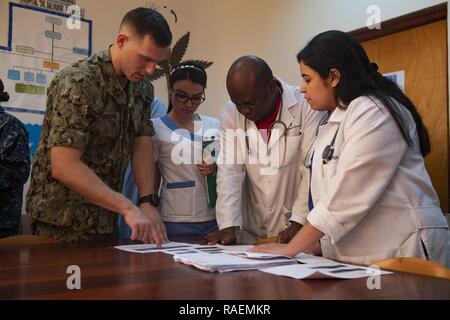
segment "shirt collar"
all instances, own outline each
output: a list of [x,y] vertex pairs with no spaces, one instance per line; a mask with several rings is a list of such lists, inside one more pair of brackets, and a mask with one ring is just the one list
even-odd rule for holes
[[97,54],[97,59],[103,62],[101,63],[103,73],[108,76],[110,76],[116,79],[117,81],[117,76],[116,76],[110,52],[110,46],[109,49],[102,51]]
[[[110,52],[110,48],[100,52],[95,56],[98,61],[104,78],[107,79],[108,83],[106,90],[112,96],[120,103],[126,103],[126,90],[127,86],[123,87],[119,81],[115,72]],[[119,91],[123,95],[118,95]]]
[[[110,51],[111,47],[110,45],[109,49],[102,51],[97,54],[97,58],[100,63],[100,66],[102,70],[103,76],[110,80],[106,89],[108,93],[116,99],[120,103],[126,103],[127,99],[132,95],[140,95],[147,98],[151,100],[153,96],[153,90],[151,86],[151,82],[147,78],[142,81],[138,83],[133,83],[128,81],[126,85],[124,86],[120,83],[114,69]],[[117,95],[118,92],[122,93],[122,95]]]

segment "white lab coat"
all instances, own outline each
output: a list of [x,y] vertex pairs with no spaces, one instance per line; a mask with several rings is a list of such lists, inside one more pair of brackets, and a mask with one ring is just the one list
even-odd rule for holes
[[215,219],[215,209],[208,207],[208,200],[205,177],[200,172],[196,164],[202,164],[202,139],[213,137],[219,138],[219,121],[215,118],[199,115],[200,121],[195,121],[195,136],[185,129],[180,129],[168,115],[152,120],[155,130],[155,134],[152,138],[155,145],[156,160],[163,180],[161,192],[161,204],[160,211],[164,222],[186,222],[190,223],[211,221]]
[[[313,140],[320,122],[325,117],[324,113],[314,111],[308,105],[298,87],[290,86],[278,78],[283,88],[283,104],[281,110],[281,120],[290,128],[287,132],[286,149],[284,149],[285,141],[282,135],[273,132],[268,144],[264,141],[253,121],[247,121],[247,130],[249,137],[250,154],[256,155],[259,150],[263,156],[253,163],[249,159],[236,163],[236,158],[249,156],[245,139],[238,140],[235,160],[227,146],[230,142],[230,137],[227,137],[226,129],[245,131],[245,117],[238,112],[234,103],[229,102],[224,105],[221,111],[221,152],[219,158],[217,182],[218,198],[216,208],[216,215],[219,229],[235,226],[243,227],[239,239],[243,243],[252,243],[258,239],[276,235],[290,225],[290,220],[305,224],[308,212],[307,199],[309,184],[309,174],[303,164],[304,157]],[[278,160],[270,161],[270,165],[263,165],[269,152],[269,159],[278,159],[274,155],[279,154]],[[284,162],[279,166],[284,156]],[[226,164],[231,160],[233,164]]]
[[[379,260],[395,257],[414,257],[425,258],[425,248],[431,260],[445,265],[447,261],[447,223],[441,211],[438,198],[425,167],[423,158],[420,151],[415,125],[409,112],[402,108],[404,116],[409,118],[410,130],[415,137],[413,149],[408,146],[389,111],[379,102],[380,107],[367,97],[359,97],[350,103],[346,111],[336,109],[329,118],[328,123],[320,127],[317,138],[307,159],[312,155],[312,170],[311,191],[314,207],[307,218],[310,223],[326,235],[320,240],[323,254],[327,258],[368,265]],[[331,143],[337,131],[333,159],[327,164],[323,163],[322,155],[325,147]]]

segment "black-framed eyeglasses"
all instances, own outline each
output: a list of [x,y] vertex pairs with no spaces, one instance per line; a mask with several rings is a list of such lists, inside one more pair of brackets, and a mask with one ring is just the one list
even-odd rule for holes
[[199,105],[203,103],[206,99],[205,93],[201,94],[203,95],[192,96],[192,97],[185,94],[179,93],[178,92],[174,94],[176,100],[181,103],[186,103],[190,100],[194,105]]

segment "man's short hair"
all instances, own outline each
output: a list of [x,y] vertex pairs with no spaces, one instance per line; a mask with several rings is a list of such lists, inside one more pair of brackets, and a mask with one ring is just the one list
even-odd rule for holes
[[153,9],[141,7],[139,7],[128,12],[124,17],[121,24],[121,28],[124,26],[129,26],[133,28],[136,35],[141,38],[149,34],[154,40],[158,46],[162,47],[166,47],[170,45],[172,41],[172,34],[169,26],[166,20],[160,13]]

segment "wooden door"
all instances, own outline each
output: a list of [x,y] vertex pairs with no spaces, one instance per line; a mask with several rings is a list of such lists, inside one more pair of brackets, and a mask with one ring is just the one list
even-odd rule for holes
[[416,106],[424,121],[429,133],[431,141],[431,152],[425,159],[426,166],[439,197],[443,212],[449,212],[449,152],[448,105],[447,46],[447,20],[442,20],[368,41],[362,43],[371,60],[378,64],[382,73],[386,73],[404,70],[406,93]]

